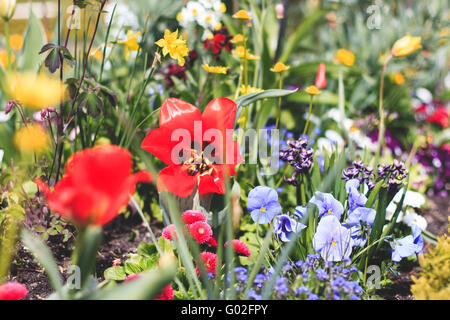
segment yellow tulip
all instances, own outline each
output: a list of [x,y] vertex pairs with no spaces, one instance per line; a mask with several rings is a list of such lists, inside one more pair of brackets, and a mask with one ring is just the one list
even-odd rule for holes
[[36,124],[32,124],[24,127],[15,133],[14,138],[14,143],[16,147],[20,152],[30,154],[39,154],[44,152],[48,150],[50,145],[50,140],[49,136],[45,130],[41,125]]
[[408,32],[408,34],[395,42],[393,47],[392,48],[392,55],[395,57],[403,57],[409,55],[419,49],[422,48],[421,43],[421,37],[412,37]]
[[337,52],[336,56],[334,57],[334,61],[337,63],[341,63],[347,66],[351,66],[353,65],[355,60],[355,56],[351,51],[344,49],[339,49]]
[[203,69],[207,71],[208,73],[223,74],[227,74],[227,72],[229,69],[228,67],[216,66],[210,66],[206,64],[202,64]]
[[54,77],[50,77],[45,74],[36,75],[32,73],[15,73],[7,77],[7,90],[12,99],[17,100],[25,106],[25,107],[38,110],[59,104],[60,101],[63,96],[64,88],[60,80]]
[[7,21],[8,20],[13,16],[16,6],[16,0],[0,0],[0,17]]

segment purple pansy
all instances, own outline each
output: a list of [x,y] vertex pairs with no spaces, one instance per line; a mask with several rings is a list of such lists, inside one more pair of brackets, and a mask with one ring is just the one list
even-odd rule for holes
[[405,258],[410,256],[416,253],[417,248],[417,244],[414,243],[414,239],[413,235],[409,235],[403,238],[393,240],[395,241],[391,244],[392,246],[392,260],[397,263],[401,261],[402,258]]
[[289,242],[290,240],[289,238],[293,235],[306,227],[304,224],[300,223],[286,215],[279,215],[275,217],[274,222],[274,230],[275,234],[279,237],[281,241],[285,242]]
[[325,261],[341,261],[349,257],[352,251],[353,241],[351,237],[351,230],[341,225],[337,217],[333,215],[327,215],[320,220],[317,227],[317,230],[313,238],[313,246],[316,251],[319,252],[322,257]]
[[359,180],[355,179],[350,179],[352,180],[347,181],[345,187],[349,195],[348,198],[349,212],[351,212],[357,208],[360,207],[364,207],[367,201],[367,199],[365,195],[361,193],[358,192],[358,187],[359,189],[360,184]]
[[247,207],[251,214],[253,221],[260,224],[264,224],[268,223],[276,216],[281,213],[281,206],[278,202],[278,196],[277,192],[273,189],[266,186],[258,186],[250,191],[248,196],[248,200]]

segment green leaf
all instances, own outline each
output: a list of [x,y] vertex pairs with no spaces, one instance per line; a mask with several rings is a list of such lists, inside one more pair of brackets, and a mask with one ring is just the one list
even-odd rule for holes
[[105,270],[104,274],[104,278],[107,280],[112,280],[121,281],[125,280],[127,275],[125,272],[124,267],[120,266],[113,266],[115,267],[111,267]]
[[40,264],[45,270],[48,276],[50,282],[55,291],[60,292],[62,288],[62,280],[56,263],[50,250],[41,239],[32,234],[28,230],[24,229],[22,235],[22,240],[26,247],[28,247],[36,257]]
[[20,57],[18,61],[18,69],[21,71],[29,70],[30,71],[37,71],[41,62],[43,57],[39,55],[40,50],[44,46],[46,42],[44,29],[41,23],[30,8],[30,14],[28,22],[28,26],[24,36],[23,46],[22,51]]
[[151,257],[156,254],[158,254],[156,247],[154,244],[150,244],[145,242],[140,242],[142,243],[139,243],[137,251],[138,255],[146,257]]
[[281,97],[289,95],[297,91],[297,89],[293,90],[279,89],[270,89],[262,92],[248,93],[250,94],[243,95],[239,97],[235,100],[236,103],[238,108],[243,107],[260,100],[271,98]]

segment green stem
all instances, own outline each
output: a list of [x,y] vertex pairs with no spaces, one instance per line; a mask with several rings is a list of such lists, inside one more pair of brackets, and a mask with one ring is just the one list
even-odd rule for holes
[[[278,108],[276,121],[275,130],[277,130],[281,114],[281,95],[278,100]],[[279,75],[279,88],[281,91],[282,87],[282,72],[280,72]]]
[[380,116],[379,125],[379,130],[377,146],[376,152],[375,163],[378,163],[379,158],[382,152],[384,145],[385,120],[384,114],[383,103],[383,93],[384,83],[385,73],[388,62],[392,59],[393,55],[389,55],[384,63],[381,75],[380,87],[379,98],[379,118]]
[[9,20],[5,20],[5,33],[6,41],[7,59],[7,70],[9,71],[11,68],[11,56],[10,39],[10,35]]
[[307,121],[303,132],[302,137],[304,137],[307,131],[310,119],[312,113],[312,109],[313,95],[310,95],[310,99],[309,110]]

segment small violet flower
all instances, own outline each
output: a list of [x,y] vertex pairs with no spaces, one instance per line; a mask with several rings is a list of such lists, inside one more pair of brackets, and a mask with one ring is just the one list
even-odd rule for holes
[[318,207],[319,213],[319,217],[332,215],[339,219],[343,213],[344,209],[341,203],[337,200],[329,193],[324,193],[317,191],[314,197],[309,201],[314,204]]
[[414,239],[413,235],[409,235],[407,236],[399,239],[395,239],[393,243],[391,244],[392,248],[392,260],[397,263],[401,261],[402,258],[405,258],[410,256],[416,253],[417,249],[417,245],[418,244],[414,243]]
[[365,195],[361,193],[357,192],[360,184],[359,180],[355,179],[350,179],[352,180],[347,181],[345,187],[349,195],[348,197],[349,213],[353,212],[356,208],[360,207],[364,207],[367,201],[367,199]]

